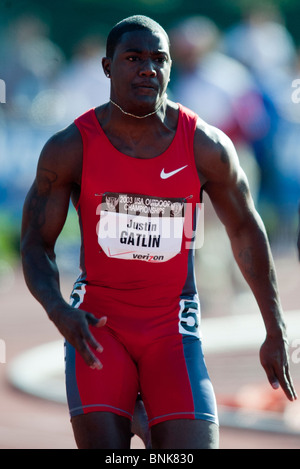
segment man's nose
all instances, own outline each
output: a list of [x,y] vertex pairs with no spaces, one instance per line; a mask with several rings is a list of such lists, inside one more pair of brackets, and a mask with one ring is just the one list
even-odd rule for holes
[[139,74],[142,76],[152,77],[157,75],[153,62],[150,59],[148,60],[143,61]]

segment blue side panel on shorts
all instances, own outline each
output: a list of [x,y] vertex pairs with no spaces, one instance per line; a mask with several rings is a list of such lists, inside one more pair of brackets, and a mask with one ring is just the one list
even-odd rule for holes
[[[195,234],[191,241],[191,244],[188,255],[188,267],[186,280],[181,294],[181,298],[188,298],[193,299],[195,294],[197,293],[196,282],[195,278],[194,263],[195,254],[194,250]],[[193,232],[195,233],[196,228],[197,214],[197,209],[195,208],[193,216]]]
[[84,241],[83,243],[83,230],[81,214],[81,209],[79,204],[77,211],[79,224],[81,236],[82,243],[81,241],[80,260],[80,266],[82,273],[80,277],[81,281],[82,280],[86,279],[87,274],[85,264]]
[[219,423],[218,418],[216,401],[213,387],[208,374],[203,354],[201,341],[199,339],[189,335],[183,335],[182,339],[185,359],[191,387],[194,403],[195,419],[200,419],[210,421],[217,424]]
[[67,399],[71,417],[78,415],[83,413],[83,410],[80,396],[77,384],[76,377],[75,355],[76,353],[75,348],[66,341],[65,342],[65,365],[66,385]]

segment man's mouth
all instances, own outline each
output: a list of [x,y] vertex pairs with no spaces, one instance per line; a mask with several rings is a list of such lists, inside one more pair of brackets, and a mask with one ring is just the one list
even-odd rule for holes
[[145,89],[157,91],[157,86],[153,85],[155,84],[147,83],[137,83],[133,85],[135,89],[136,88],[141,89]]

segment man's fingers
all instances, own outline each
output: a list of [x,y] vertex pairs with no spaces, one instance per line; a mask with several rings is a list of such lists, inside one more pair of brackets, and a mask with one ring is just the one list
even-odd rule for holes
[[102,327],[106,324],[107,320],[107,318],[108,317],[104,316],[102,317],[101,317],[95,325],[97,327]]
[[297,399],[297,395],[296,391],[294,387],[293,381],[290,374],[290,369],[288,364],[285,368],[285,376],[289,386],[292,398],[294,398],[291,400],[295,400]]
[[289,370],[289,366],[288,364],[284,366],[281,367],[277,373],[278,381],[280,385],[287,397],[290,401],[294,401],[297,397],[290,375]]
[[289,400],[293,401],[293,400],[297,399],[297,395],[292,384],[289,373],[289,368],[290,367],[286,366],[286,369],[281,371],[277,373],[273,370],[273,368],[264,367],[266,373],[269,381],[273,389],[278,389],[281,387],[284,392]]
[[93,354],[85,340],[82,340],[80,346],[78,347],[78,351],[82,357],[85,361],[87,365],[94,369],[98,369],[98,370],[102,369],[103,365],[102,364],[97,357]]
[[260,350],[260,357],[261,363],[267,375],[269,381],[274,390],[281,387],[287,397],[291,402],[298,398],[290,375],[290,370],[288,356],[288,345],[286,340],[284,339],[280,341],[278,346],[274,340],[265,340]]
[[88,324],[97,327],[101,327],[105,325],[107,320],[107,318],[108,317],[104,316],[100,318],[95,317],[94,315],[90,313],[86,313],[86,318],[88,322]]
[[278,389],[280,386],[279,381],[276,376],[273,369],[267,366],[265,366],[263,365],[264,368],[268,379],[270,384],[271,385],[273,389]]
[[[89,328],[89,326],[87,322],[82,328],[82,333],[84,338],[89,345],[94,349],[101,353],[103,350],[103,348],[95,338],[91,332]],[[100,320],[98,322],[94,324],[97,328],[98,326],[99,328],[98,323]]]
[[103,367],[100,361],[94,354],[91,350],[90,347],[101,353],[103,351],[103,347],[99,344],[91,333],[87,323],[82,329],[82,335],[80,347],[79,352],[81,354],[85,361],[91,368],[100,370]]
[[96,318],[93,314],[87,313],[86,318],[87,322],[82,326],[82,349],[81,354],[89,366],[95,369],[101,369],[103,366],[99,359],[94,355],[90,349],[90,347],[96,350],[97,352],[102,353],[103,349],[102,345],[97,341],[93,335],[90,330],[89,325],[96,327],[103,327],[106,323],[107,317]]

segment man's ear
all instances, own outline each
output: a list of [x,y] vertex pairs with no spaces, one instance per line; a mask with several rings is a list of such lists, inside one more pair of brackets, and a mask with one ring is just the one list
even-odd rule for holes
[[109,79],[110,77],[110,73],[111,59],[106,57],[105,57],[103,58],[102,59],[102,65],[104,73]]

